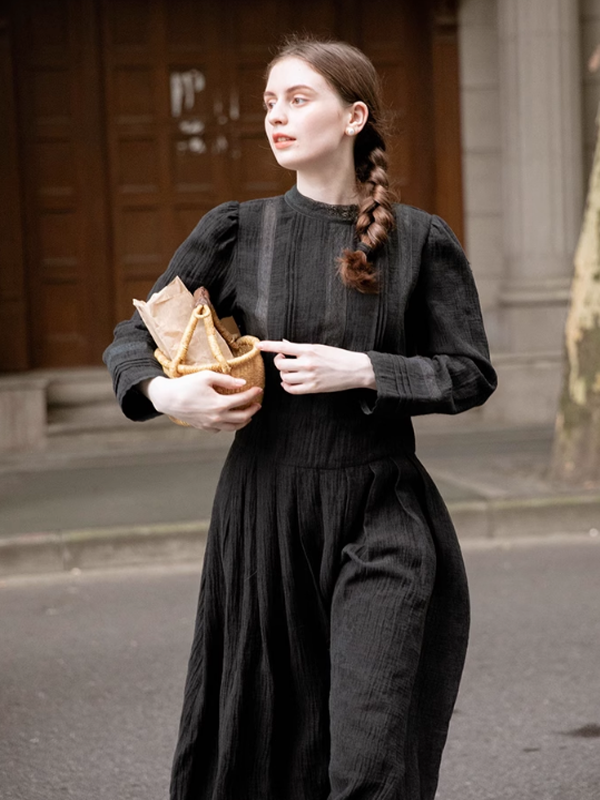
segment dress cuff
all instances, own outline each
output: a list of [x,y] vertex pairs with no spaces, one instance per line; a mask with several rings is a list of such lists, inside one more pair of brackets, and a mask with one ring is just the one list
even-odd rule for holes
[[160,416],[149,399],[139,390],[139,384],[145,380],[160,376],[164,377],[164,373],[160,367],[150,366],[143,367],[140,365],[137,369],[128,371],[126,381],[119,382],[117,389],[117,399],[125,416],[134,421],[145,421]]
[[370,392],[361,399],[361,407],[364,413],[368,415],[378,413],[394,414],[401,410],[408,396],[407,389],[404,385],[401,372],[398,368],[398,360],[402,358],[401,356],[373,351],[367,351],[372,364],[376,382],[376,390]]

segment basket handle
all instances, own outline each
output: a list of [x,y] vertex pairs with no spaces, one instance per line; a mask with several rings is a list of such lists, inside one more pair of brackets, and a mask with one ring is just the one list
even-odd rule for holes
[[203,320],[210,349],[219,366],[219,370],[223,373],[227,374],[231,371],[231,367],[221,352],[216,335],[212,311],[209,305],[202,304],[193,309],[189,322],[184,332],[176,355],[172,361],[169,369],[170,377],[178,377],[178,368],[181,363],[185,362],[190,342],[196,328],[199,320]]
[[225,327],[219,318],[210,300],[209,294],[205,287],[200,287],[194,294],[194,298],[196,298],[198,305],[205,304],[210,308],[214,326],[217,331],[225,341],[228,346],[233,350],[233,346],[239,338],[239,334],[233,334]]
[[[211,306],[207,304],[203,304],[196,308],[193,313],[203,320],[209,345],[213,355],[217,361],[222,372],[227,373],[231,372],[231,367],[226,358],[221,351],[217,338],[216,328],[221,332],[221,325],[217,326],[217,318],[215,313]],[[229,340],[226,344],[230,344]]]
[[217,315],[211,304],[210,306],[212,313],[212,318],[214,326],[217,331],[225,341],[228,346],[232,349],[232,345],[236,343],[239,338],[239,334],[235,335],[230,332],[223,324]]

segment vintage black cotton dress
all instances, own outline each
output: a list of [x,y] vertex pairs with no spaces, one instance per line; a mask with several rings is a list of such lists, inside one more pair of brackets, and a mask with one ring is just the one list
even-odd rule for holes
[[[378,389],[293,396],[283,392],[270,354],[265,354],[267,377],[263,408],[236,437],[219,481],[211,522],[171,786],[171,800],[433,800],[442,751],[464,661],[468,630],[468,594],[462,559],[451,521],[435,486],[415,456],[411,416],[434,412],[455,413],[484,402],[496,386],[472,275],[457,240],[442,219],[403,205],[396,206],[397,225],[376,262],[382,281],[379,295],[364,295],[345,287],[336,274],[336,257],[353,243],[355,207],[322,205],[292,190],[282,197],[222,205],[207,214],[177,252],[155,291],[178,274],[191,290],[206,285],[221,317],[232,313],[243,331],[263,338],[330,345],[370,354]],[[137,316],[119,325],[105,355],[123,411],[132,419],[145,420],[157,413],[135,384],[162,372],[152,356],[153,343]]]

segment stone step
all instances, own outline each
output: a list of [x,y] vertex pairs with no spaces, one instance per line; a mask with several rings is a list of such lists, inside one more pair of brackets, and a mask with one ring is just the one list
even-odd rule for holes
[[47,381],[47,448],[53,452],[80,452],[125,451],[129,449],[182,448],[208,450],[228,448],[232,438],[231,434],[211,434],[176,425],[164,416],[141,423],[129,420],[122,413],[115,398],[110,377],[106,370],[100,367],[63,370],[45,370],[42,375]]
[[113,392],[110,377],[104,368],[85,368],[76,370],[60,370],[46,371],[48,375],[47,402],[47,416],[49,431],[64,430],[66,426],[101,428],[119,426],[129,423],[119,409]]
[[[114,429],[119,430],[136,427],[136,423],[131,422],[122,413],[115,398],[110,377],[105,368],[90,368],[37,371],[47,379],[47,434],[51,436],[97,430],[103,432]],[[160,425],[166,424],[161,420]]]

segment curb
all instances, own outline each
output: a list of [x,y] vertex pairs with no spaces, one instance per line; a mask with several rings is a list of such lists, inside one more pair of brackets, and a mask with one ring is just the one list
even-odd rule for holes
[[507,539],[515,537],[576,533],[581,534],[600,529],[600,494],[587,494],[585,495],[557,495],[517,498],[501,498],[448,503],[448,508],[461,540],[476,538],[488,539]]
[[[44,574],[88,569],[190,561],[201,563],[204,553],[209,522],[205,520],[171,524],[143,525],[18,534],[0,538],[0,577],[31,574]],[[464,501],[447,503],[461,542],[521,539],[528,537],[550,538],[558,534],[596,534],[600,527],[600,494]]]
[[0,539],[0,576],[39,573],[50,573],[97,568],[193,560],[201,562],[204,554],[208,524],[207,520],[183,523],[152,525],[140,525],[12,535]]

